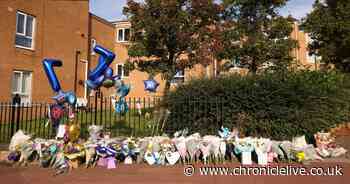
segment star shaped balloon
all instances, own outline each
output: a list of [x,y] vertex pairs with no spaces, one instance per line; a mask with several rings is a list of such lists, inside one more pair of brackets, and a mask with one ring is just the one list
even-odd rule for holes
[[145,90],[151,92],[156,92],[157,88],[159,85],[159,83],[153,79],[147,79],[149,80],[144,80],[144,82]]

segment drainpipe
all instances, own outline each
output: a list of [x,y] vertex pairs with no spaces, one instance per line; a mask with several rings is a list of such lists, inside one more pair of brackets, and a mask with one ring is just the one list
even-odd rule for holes
[[217,76],[217,61],[218,60],[214,59],[214,78],[218,77]]
[[75,53],[75,65],[74,72],[75,70],[74,83],[74,93],[77,94],[77,85],[78,71],[77,72],[78,67],[79,57],[81,53],[81,51],[77,50]]
[[[295,29],[295,37],[298,43],[300,42],[299,37],[299,27],[297,22],[294,23]],[[303,62],[299,60],[299,54],[300,48],[297,48],[296,51],[296,57],[297,61],[301,62]]]
[[[88,44],[86,45],[88,45],[87,60],[86,74],[85,78],[87,79],[88,78],[88,74],[90,70],[91,64],[91,38],[92,26],[91,15],[92,14],[88,13],[88,41],[87,39]],[[86,90],[85,91],[86,94],[85,95],[87,98],[87,103],[89,107],[90,105],[90,97],[88,97],[88,95],[90,92],[85,83],[85,88],[87,88]]]

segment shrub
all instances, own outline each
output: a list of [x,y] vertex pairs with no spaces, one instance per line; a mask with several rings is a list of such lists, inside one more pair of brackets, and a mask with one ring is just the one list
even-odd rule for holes
[[187,127],[192,132],[199,132],[202,134],[217,134],[218,128],[222,125],[229,127],[238,127],[244,135],[249,135],[269,137],[279,140],[284,139],[290,139],[297,135],[311,135],[318,131],[325,129],[342,122],[349,120],[350,94],[348,81],[348,77],[344,74],[333,72],[299,71],[299,72],[279,74],[275,73],[256,75],[241,76],[235,75],[222,77],[214,79],[204,79],[194,80],[184,85],[180,86],[165,98],[165,103],[168,107],[171,113],[168,119],[165,129],[168,133],[172,133],[177,130]]

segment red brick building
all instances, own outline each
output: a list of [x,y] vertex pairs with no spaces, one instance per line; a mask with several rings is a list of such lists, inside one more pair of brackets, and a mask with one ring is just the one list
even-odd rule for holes
[[[62,60],[64,66],[55,68],[55,70],[64,92],[70,90],[76,92],[77,97],[81,99],[87,96],[87,92],[84,83],[88,69],[88,60],[94,60],[94,56],[90,56],[91,52],[91,44],[90,40],[94,38],[96,40],[106,47],[111,49],[113,48],[114,28],[106,21],[89,13],[89,0],[0,0],[0,49],[2,54],[0,56],[0,77],[1,81],[0,90],[0,101],[9,101],[14,94],[18,93],[22,98],[22,102],[29,102],[48,101],[50,97],[54,94],[50,86],[42,66],[42,60],[45,58],[53,58]],[[95,64],[92,62],[91,67]]]
[[[129,59],[128,50],[131,24],[127,21],[109,22],[89,12],[89,0],[0,0],[0,81],[0,102],[10,101],[14,94],[20,94],[23,102],[40,102],[47,101],[54,95],[42,66],[42,60],[47,57],[63,60],[63,66],[55,69],[63,91],[73,90],[77,94],[78,100],[83,101],[90,95],[84,84],[88,71],[97,65],[98,55],[94,53],[92,48],[97,44],[114,51],[116,55],[116,59],[112,64],[115,74],[121,75],[124,81],[132,86],[129,97],[136,97],[161,96],[164,83],[159,74],[155,79],[160,83],[157,93],[149,93],[145,91],[143,81],[148,78],[148,74],[136,70],[131,72],[126,71],[123,64]],[[199,77],[213,77],[218,73],[219,65],[214,58],[212,64],[206,67],[198,65],[191,69],[179,71],[172,83],[173,88],[180,83]],[[299,41],[299,48],[294,50],[291,54],[304,66],[314,69],[314,59],[307,54],[307,46],[308,39],[307,35],[300,31],[296,23],[291,37]],[[113,95],[114,89],[102,89],[104,96]]]

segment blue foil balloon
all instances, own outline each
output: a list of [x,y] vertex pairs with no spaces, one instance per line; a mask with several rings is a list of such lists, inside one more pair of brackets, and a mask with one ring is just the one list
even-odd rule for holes
[[124,98],[120,98],[120,100],[116,103],[115,107],[115,111],[118,113],[124,114],[124,113],[128,112],[129,108],[128,110],[128,106]]
[[96,89],[100,87],[105,79],[105,76],[103,75],[101,76],[95,80],[94,81],[90,80],[87,80],[86,82],[87,86],[91,89]]
[[119,75],[113,76],[113,69],[109,67],[108,67],[105,72],[104,77],[102,84],[103,87],[108,88],[115,86],[116,82],[121,78]]
[[59,92],[61,89],[61,87],[54,70],[53,67],[58,67],[62,66],[62,62],[60,60],[50,59],[44,59],[43,63],[44,69],[45,72],[47,76],[52,89],[54,90],[52,91]]
[[71,92],[66,92],[65,95],[65,101],[69,104],[73,106],[76,104],[77,100],[77,98],[74,93],[70,91]]
[[44,70],[47,76],[52,89],[58,94],[52,98],[58,102],[56,103],[61,104],[68,103],[71,105],[75,105],[77,100],[77,99],[74,93],[72,92],[63,92],[61,88],[59,80],[58,80],[53,67],[58,67],[62,66],[62,62],[60,60],[52,59],[44,59],[42,63],[43,63]]
[[144,82],[145,90],[151,92],[156,92],[156,90],[159,85],[159,83],[153,79],[147,79],[149,80],[144,80]]
[[96,152],[99,154],[103,154],[103,155],[115,157],[115,156],[117,152],[113,147],[108,146],[104,146],[98,145],[96,148]]
[[111,64],[115,57],[115,54],[112,52],[98,45],[94,48],[94,51],[100,55],[98,64],[96,68],[92,71],[89,74],[88,79],[93,80],[97,79],[99,77],[104,74],[109,65]]
[[225,139],[227,139],[230,135],[231,133],[229,129],[225,127],[221,127],[221,128],[218,132],[218,133],[220,136],[221,137]]
[[113,69],[109,67],[108,67],[105,72],[105,77],[108,78],[112,78],[113,76]]
[[[114,72],[113,71],[109,66],[113,61],[115,57],[115,54],[112,52],[98,45],[94,48],[94,51],[100,55],[99,59],[98,64],[94,70],[90,71],[88,75],[88,79],[86,83],[88,87],[92,89],[96,89],[100,87],[102,84],[104,80],[104,77],[102,81],[101,78],[101,76],[109,75]],[[107,74],[106,72],[107,70]]]
[[58,104],[62,104],[67,103],[70,105],[74,106],[76,103],[77,99],[74,93],[74,92],[69,91],[69,92],[58,91],[60,92],[55,96],[52,98],[56,100]]
[[130,86],[129,85],[125,85],[123,82],[121,85],[117,90],[117,94],[120,98],[124,98],[125,97],[129,94],[130,90]]

